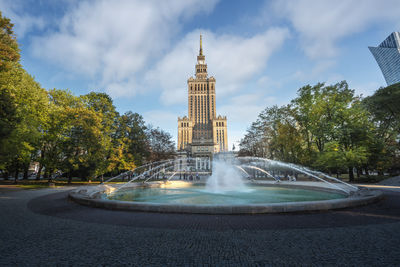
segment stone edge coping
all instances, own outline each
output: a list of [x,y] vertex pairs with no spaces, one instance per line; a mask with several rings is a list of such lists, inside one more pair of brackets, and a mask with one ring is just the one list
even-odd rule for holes
[[[284,188],[295,188],[313,190],[325,192],[331,192],[343,195],[347,197],[349,194],[341,190],[335,188],[329,187],[325,184],[321,182],[305,182],[307,183],[301,182],[278,182],[280,183],[265,181],[257,181],[253,182],[246,182],[245,185],[258,186],[283,187]],[[121,190],[127,190],[130,188],[140,187],[145,188],[152,187],[156,187],[160,186],[166,182],[172,182],[188,183],[198,185],[206,185],[206,182],[192,181],[185,181],[176,180],[172,181],[155,181],[143,183],[132,183],[128,186],[125,187]],[[339,187],[341,186],[339,183]]]
[[[218,214],[254,214],[277,213],[299,212],[312,211],[321,211],[325,210],[346,208],[370,204],[383,198],[383,192],[376,190],[368,190],[366,196],[353,195],[346,198],[329,200],[315,201],[291,202],[278,203],[260,204],[232,205],[194,205],[184,204],[178,205],[163,203],[154,203],[132,202],[114,200],[110,200],[98,198],[91,198],[84,194],[74,191],[69,193],[69,199],[79,204],[97,208],[103,208],[113,210],[138,211],[149,212],[174,213]],[[325,188],[323,191],[327,191]]]

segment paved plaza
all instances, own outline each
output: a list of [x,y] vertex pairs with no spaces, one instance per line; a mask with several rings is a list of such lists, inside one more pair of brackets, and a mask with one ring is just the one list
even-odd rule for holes
[[235,266],[256,265],[313,265],[317,266],[336,265],[369,266],[373,265],[388,266],[398,265],[400,261],[400,193],[398,189],[384,188],[385,199],[369,206],[325,212],[260,215],[217,215],[169,214],[115,211],[96,209],[78,205],[67,200],[68,188],[27,190],[0,188],[0,210],[1,214],[0,227],[0,266],[108,265],[170,266],[213,265],[231,265]]

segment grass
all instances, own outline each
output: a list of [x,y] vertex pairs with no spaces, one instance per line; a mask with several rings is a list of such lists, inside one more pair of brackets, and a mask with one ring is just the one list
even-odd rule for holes
[[[10,178],[9,180],[2,180],[0,181],[0,185],[10,185],[23,189],[29,190],[34,189],[38,189],[47,188],[55,186],[68,186],[95,185],[99,185],[101,181],[97,180],[93,181],[89,182],[90,181],[83,181],[79,178],[73,178],[71,182],[72,183],[68,183],[68,180],[63,178],[54,180],[50,183],[55,184],[50,186],[50,185],[47,179],[35,180],[17,180],[17,181],[16,185],[14,182],[14,178]],[[123,182],[127,182],[126,178],[124,181],[120,180],[108,182],[107,184],[114,184]],[[107,181],[106,177],[104,180]]]
[[47,188],[50,186],[47,184],[48,185],[44,184],[17,184],[17,187],[27,190],[38,189]]
[[[377,183],[384,180],[390,178],[395,176],[389,175],[362,175],[358,178],[356,174],[354,176],[354,183],[363,183],[370,184]],[[345,182],[349,182],[349,175],[347,174],[341,174],[338,178]],[[331,176],[336,178],[336,175],[333,175]]]

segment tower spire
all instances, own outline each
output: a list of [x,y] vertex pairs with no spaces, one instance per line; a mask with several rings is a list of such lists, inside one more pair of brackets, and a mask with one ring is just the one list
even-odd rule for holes
[[200,33],[200,48],[199,55],[202,56],[203,55],[202,44],[202,36]]

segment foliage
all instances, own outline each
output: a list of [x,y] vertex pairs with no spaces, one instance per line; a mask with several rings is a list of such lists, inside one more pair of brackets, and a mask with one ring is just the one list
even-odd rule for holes
[[2,16],[2,14],[0,11],[0,72],[7,71],[13,68],[15,64],[19,62],[20,56],[20,52],[13,30],[13,25],[8,18]]
[[350,181],[354,179],[353,169],[357,169],[358,174],[363,168],[367,173],[370,168],[382,172],[390,169],[397,168],[399,148],[400,116],[400,84],[379,89],[374,95],[363,99],[354,95],[354,90],[349,89],[347,82],[343,81],[334,85],[317,84],[313,86],[309,85],[303,87],[298,90],[298,95],[289,105],[281,107],[274,106],[266,109],[260,113],[257,120],[252,123],[245,136],[240,143],[240,154],[265,157],[310,166],[327,172],[349,172]]
[[38,180],[42,173],[50,179],[57,172],[63,173],[71,183],[73,175],[85,179],[90,179],[106,173],[112,174],[131,169],[148,161],[163,158],[168,158],[174,156],[174,145],[169,134],[158,128],[153,129],[146,126],[142,116],[136,113],[128,112],[121,116],[115,109],[111,97],[104,93],[93,92],[77,97],[67,90],[54,89],[47,91],[40,86],[22,67],[19,63],[19,48],[9,19],[2,17],[0,12],[0,170],[7,178],[12,171],[17,180],[19,172],[23,171],[26,179],[30,163],[39,162]]
[[158,161],[167,159],[172,157],[175,152],[175,144],[172,140],[172,136],[168,133],[159,128],[155,128],[149,127],[147,131],[147,135],[148,137],[151,154],[150,158],[152,162],[153,161]]
[[400,82],[387,87],[378,89],[373,95],[365,98],[362,102],[364,106],[372,115],[372,121],[375,126],[374,139],[370,149],[371,156],[369,159],[368,164],[381,173],[386,170],[387,170],[393,173],[400,171],[400,104]]

